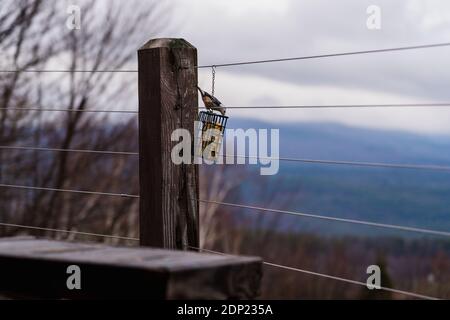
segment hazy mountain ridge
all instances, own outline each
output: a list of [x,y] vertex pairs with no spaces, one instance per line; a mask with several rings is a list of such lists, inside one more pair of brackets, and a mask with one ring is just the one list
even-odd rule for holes
[[450,136],[434,135],[421,135],[400,131],[389,131],[351,127],[334,123],[304,123],[300,122],[295,124],[285,123],[275,124],[240,118],[230,118],[228,127],[233,128],[264,128],[269,129],[277,127],[280,131],[280,155],[287,157],[293,156],[304,157],[319,157],[336,160],[382,161],[421,160],[428,162],[450,165]]
[[[330,216],[341,217],[443,230],[450,230],[450,173],[435,171],[404,169],[364,168],[351,166],[295,163],[282,162],[277,176],[260,176],[258,166],[246,166],[250,176],[231,197],[240,202]],[[282,123],[280,127],[280,156],[334,160],[369,161],[396,163],[429,164],[450,165],[450,137],[440,136],[425,136],[393,131],[383,131],[349,127],[327,123],[301,123],[294,125]],[[339,223],[334,223],[306,218],[284,216],[281,224],[282,228],[304,229],[312,232],[343,233],[370,235],[385,234],[386,230],[370,227]],[[245,119],[232,119],[229,127],[252,128],[276,128],[276,125]],[[255,212],[249,212],[242,216],[253,217]]]

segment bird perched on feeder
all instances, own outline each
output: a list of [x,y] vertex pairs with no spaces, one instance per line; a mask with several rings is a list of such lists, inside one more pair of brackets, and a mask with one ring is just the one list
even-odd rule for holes
[[202,90],[201,88],[197,86],[197,87],[201,94],[203,102],[205,106],[208,110],[212,110],[219,111],[224,117],[226,109],[223,105],[218,99],[207,92]]

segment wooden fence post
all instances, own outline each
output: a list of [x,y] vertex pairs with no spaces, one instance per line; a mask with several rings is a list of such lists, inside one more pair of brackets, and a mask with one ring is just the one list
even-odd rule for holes
[[194,141],[194,125],[198,112],[197,73],[197,49],[183,39],[152,39],[138,50],[139,88],[139,149],[140,201],[140,245],[173,249],[186,249],[199,246],[199,208],[197,199],[199,195],[198,165],[194,164],[175,165],[171,159],[171,150],[178,142],[171,142],[171,134],[176,129],[181,128],[188,129]]

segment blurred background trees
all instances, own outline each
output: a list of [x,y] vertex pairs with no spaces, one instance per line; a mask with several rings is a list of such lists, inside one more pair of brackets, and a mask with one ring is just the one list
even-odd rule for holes
[[[79,1],[82,23],[79,29],[71,30],[65,26],[68,16],[66,2],[51,0],[34,0],[24,1],[4,0],[0,9],[0,45],[2,70],[17,70],[17,72],[0,72],[0,146],[32,146],[67,149],[137,151],[136,117],[132,115],[113,116],[115,114],[84,112],[96,110],[136,109],[136,105],[130,105],[129,97],[133,95],[137,80],[136,75],[102,71],[123,69],[133,64],[137,48],[146,38],[167,28],[169,13],[156,1],[148,2],[140,10],[136,10],[131,0],[126,6],[120,1]],[[137,156],[131,156],[0,149],[0,181],[4,183],[60,189],[71,189],[138,194],[137,171]],[[109,230],[115,233],[136,234],[137,226],[137,201],[132,199],[94,196],[89,197],[57,192],[1,188],[0,197],[0,219],[11,223],[72,230]],[[70,112],[42,112],[30,110],[18,111],[17,108],[70,110]],[[21,231],[13,228],[2,228],[3,235],[15,234]],[[41,73],[28,70],[59,70],[65,72]],[[146,29],[146,35],[137,32],[137,27]]]

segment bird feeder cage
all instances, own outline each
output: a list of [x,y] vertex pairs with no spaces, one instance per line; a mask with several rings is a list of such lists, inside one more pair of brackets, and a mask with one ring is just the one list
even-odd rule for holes
[[[221,146],[228,117],[208,111],[201,111],[198,116],[198,121],[200,122],[199,135],[201,140],[198,146],[199,150],[198,151],[201,156],[205,159],[210,160],[217,160],[218,158]],[[209,148],[207,152],[205,152],[205,148]]]

